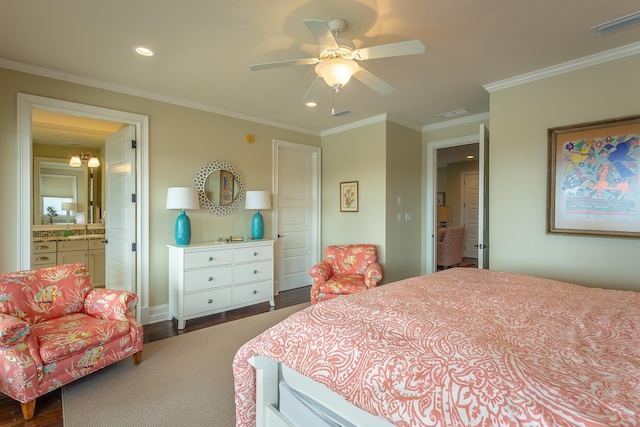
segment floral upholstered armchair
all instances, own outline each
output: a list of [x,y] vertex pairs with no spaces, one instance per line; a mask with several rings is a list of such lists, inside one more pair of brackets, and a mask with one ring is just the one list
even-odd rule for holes
[[85,264],[71,264],[54,267],[10,273],[0,275],[0,392],[20,402],[24,418],[28,420],[34,416],[35,398],[133,354],[135,364],[140,364],[143,344],[143,327],[135,318],[133,313],[138,301],[137,295],[129,292],[106,289],[93,289]]
[[325,250],[324,259],[312,267],[309,272],[313,280],[311,288],[311,304],[342,295],[350,294],[373,288],[382,280],[382,270],[380,265],[377,261],[377,247],[372,244],[354,244],[352,245],[342,245],[328,246]]

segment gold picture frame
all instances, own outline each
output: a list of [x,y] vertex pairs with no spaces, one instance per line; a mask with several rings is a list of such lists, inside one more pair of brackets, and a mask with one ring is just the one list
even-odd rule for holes
[[358,181],[352,181],[348,182],[340,182],[340,212],[358,212],[359,208],[359,202]]
[[632,116],[548,129],[547,234],[581,235],[603,237],[640,238],[640,116]]

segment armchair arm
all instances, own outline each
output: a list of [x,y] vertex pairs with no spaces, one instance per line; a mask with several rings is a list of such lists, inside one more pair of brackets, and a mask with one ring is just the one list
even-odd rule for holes
[[14,346],[26,336],[31,333],[31,329],[28,323],[16,317],[4,313],[0,313],[0,347],[5,347]]
[[125,291],[109,289],[98,289],[91,290],[87,295],[84,302],[84,312],[89,315],[102,319],[108,320],[129,321],[134,317],[132,313],[138,302],[138,298],[137,294]]
[[365,277],[365,284],[368,289],[375,287],[382,279],[382,271],[381,267],[379,263],[371,263],[367,268],[364,275]]
[[323,260],[314,265],[309,271],[309,273],[312,279],[314,284],[317,285],[321,284],[328,280],[331,276],[333,271],[331,266],[328,262]]

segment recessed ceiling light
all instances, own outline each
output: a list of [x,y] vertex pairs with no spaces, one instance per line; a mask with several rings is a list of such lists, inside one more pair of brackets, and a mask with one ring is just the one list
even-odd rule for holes
[[470,112],[469,110],[465,108],[461,108],[461,109],[456,110],[439,114],[438,115],[439,117],[448,118],[469,113]]
[[134,46],[134,51],[140,55],[150,57],[150,56],[154,56],[154,51],[146,47],[142,46]]
[[310,101],[305,103],[305,105],[308,107],[315,107],[319,104],[317,102],[313,101]]

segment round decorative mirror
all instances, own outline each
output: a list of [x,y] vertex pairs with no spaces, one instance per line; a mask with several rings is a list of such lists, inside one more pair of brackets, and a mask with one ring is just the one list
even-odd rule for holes
[[245,195],[245,185],[243,177],[235,166],[225,161],[213,161],[201,167],[194,180],[194,187],[198,190],[200,207],[212,214],[219,215],[226,215],[234,211],[244,199]]

